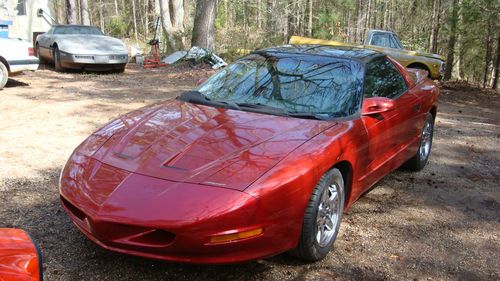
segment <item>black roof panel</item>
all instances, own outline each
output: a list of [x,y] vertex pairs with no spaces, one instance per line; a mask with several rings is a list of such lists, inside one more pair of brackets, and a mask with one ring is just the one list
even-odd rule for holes
[[315,45],[304,45],[286,45],[256,50],[252,53],[284,53],[302,55],[313,55],[357,60],[365,62],[369,61],[377,57],[385,56],[383,53],[370,49],[351,46],[337,46]]

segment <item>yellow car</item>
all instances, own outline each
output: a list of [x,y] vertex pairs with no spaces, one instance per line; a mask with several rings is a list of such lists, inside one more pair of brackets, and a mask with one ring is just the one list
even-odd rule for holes
[[[383,30],[370,30],[367,34],[364,45],[358,46],[356,47],[367,48],[382,52],[392,57],[406,67],[411,68],[416,68],[425,70],[429,73],[429,77],[433,79],[440,79],[444,73],[445,65],[445,58],[440,55],[408,50],[405,50],[396,34],[392,32]],[[312,44],[340,46],[354,46],[354,45],[337,41],[333,41],[296,36],[292,36],[289,43],[298,45],[303,44]]]

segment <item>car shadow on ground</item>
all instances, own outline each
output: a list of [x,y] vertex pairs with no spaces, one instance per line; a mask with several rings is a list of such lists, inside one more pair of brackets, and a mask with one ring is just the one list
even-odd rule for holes
[[6,83],[5,88],[23,87],[25,87],[29,86],[29,84],[15,79],[16,78],[9,78],[7,84]]
[[[376,185],[358,201],[344,218],[344,233],[339,236],[335,250],[323,261],[316,263],[305,263],[286,254],[247,263],[227,265],[196,265],[169,263],[120,254],[103,249],[89,240],[74,227],[60,205],[57,185],[60,169],[40,171],[41,179],[22,179],[10,180],[0,183],[0,217],[11,220],[2,219],[2,227],[13,227],[22,228],[28,231],[43,252],[44,270],[47,280],[103,280],[109,278],[116,280],[262,280],[271,278],[279,280],[387,280],[386,271],[359,264],[343,257],[357,251],[355,247],[364,248],[355,240],[346,242],[346,236],[357,237],[348,230],[353,226],[369,229],[371,225],[364,225],[378,216],[386,216],[417,204],[422,204],[424,208],[438,208],[448,210],[467,221],[484,221],[488,223],[498,222],[499,205],[486,194],[481,194],[468,198],[470,207],[462,206],[460,199],[450,195],[455,187],[445,184],[433,182],[431,173],[425,170],[417,175],[399,170],[393,173]],[[385,226],[388,235],[404,235],[404,239],[411,241],[421,240],[425,235],[427,239],[440,239],[442,244],[451,245],[449,249],[450,253],[458,251],[457,247],[461,247],[470,252],[477,245],[465,243],[452,236],[433,236],[436,226],[429,224],[416,226],[416,222],[410,225],[400,225],[396,224]],[[465,268],[456,271],[455,259],[442,263],[425,256],[404,257],[405,264],[413,264],[426,271],[446,271],[459,279],[480,280],[486,276]],[[445,228],[459,231],[469,227],[455,221],[445,222]],[[445,167],[451,171],[459,171],[461,167]],[[404,265],[394,264],[403,271],[407,269]],[[359,252],[360,259],[368,253]],[[487,207],[483,202],[491,202]],[[401,253],[402,257],[410,253]],[[431,166],[440,164],[430,163]]]
[[93,74],[97,75],[116,74],[120,74],[123,72],[116,70],[88,70],[84,68],[80,69],[75,69],[65,68],[65,69],[61,71],[57,71],[55,68],[54,64],[46,63],[40,63],[38,69],[41,70],[48,70],[56,72],[64,73],[81,74]]

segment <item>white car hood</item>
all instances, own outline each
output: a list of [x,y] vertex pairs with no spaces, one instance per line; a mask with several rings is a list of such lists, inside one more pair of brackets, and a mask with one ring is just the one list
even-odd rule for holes
[[124,43],[120,40],[116,38],[111,37],[102,35],[55,35],[55,41],[57,42],[59,50],[72,54],[85,55],[98,55],[121,54],[127,54],[127,48]]

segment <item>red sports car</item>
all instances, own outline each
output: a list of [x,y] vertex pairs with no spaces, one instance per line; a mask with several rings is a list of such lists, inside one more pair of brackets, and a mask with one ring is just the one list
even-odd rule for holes
[[43,278],[43,272],[41,255],[34,243],[26,232],[20,229],[6,228],[0,228],[0,281],[41,281]]
[[76,149],[64,168],[60,180],[60,193],[63,206],[77,227],[89,238],[104,248],[123,253],[171,261],[197,263],[226,263],[246,261],[270,256],[289,251],[301,258],[312,261],[324,258],[330,250],[338,233],[343,212],[377,181],[403,164],[410,169],[419,170],[426,165],[430,152],[439,91],[437,86],[420,70],[409,71],[382,53],[366,49],[309,45],[270,48],[256,51],[238,60],[210,78],[193,91],[184,93],[176,99],[135,111],[116,119],[93,134]]

